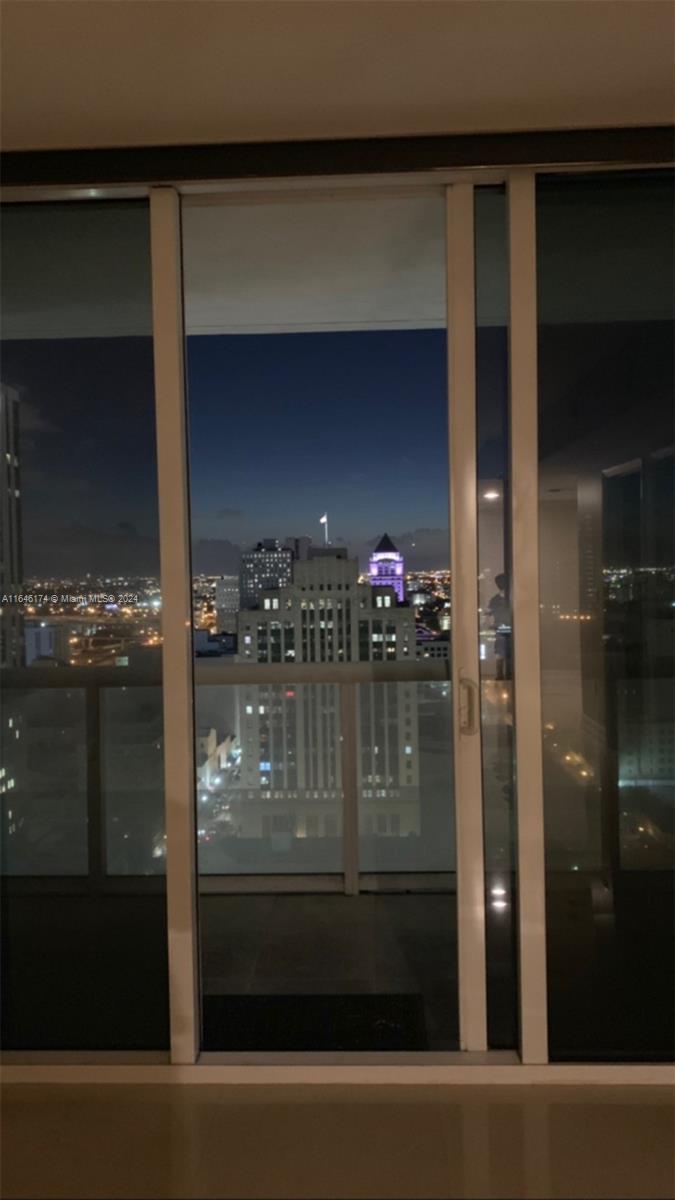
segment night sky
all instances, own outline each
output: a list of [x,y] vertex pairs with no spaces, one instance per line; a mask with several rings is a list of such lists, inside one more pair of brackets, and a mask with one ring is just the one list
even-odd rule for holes
[[430,557],[428,565],[442,565],[447,558],[448,497],[446,363],[446,337],[442,330],[394,331],[194,337],[189,340],[188,367],[190,406],[192,520],[194,543],[224,539],[245,546],[263,537],[310,535],[320,542],[323,532],[318,519],[327,510],[330,540],[364,556],[368,544],[387,530],[395,537],[420,531],[420,551]]
[[151,338],[128,338],[4,341],[2,347],[2,382],[20,388],[20,441],[24,574],[27,579],[45,574],[56,578],[104,573],[158,571],[156,454],[153,388],[153,358]]
[[[193,570],[214,573],[236,571],[239,551],[260,538],[308,534],[321,541],[320,515],[328,510],[330,539],[364,558],[385,529],[400,544],[410,568],[447,566],[448,494],[445,335],[441,329],[191,337],[188,346]],[[21,387],[21,439],[23,543],[26,577],[158,573],[156,466],[152,350],[149,337],[3,342],[2,381]],[[656,321],[542,327],[540,340],[542,487],[549,471],[596,472],[623,460],[632,447],[646,454],[672,443],[672,323]],[[478,406],[480,478],[495,479],[505,474],[507,350],[505,329],[480,329],[478,336]],[[650,560],[659,565],[672,561],[672,515],[665,504],[650,547]]]
[[[238,549],[261,538],[308,534],[321,541],[320,515],[328,510],[330,540],[363,554],[385,529],[394,536],[405,535],[418,565],[443,566],[447,561],[448,494],[445,335],[442,330],[196,337],[189,339],[188,364],[194,571],[236,571]],[[22,516],[25,576],[158,572],[156,474],[151,341],[147,337],[9,342],[3,345],[2,380],[21,389]]]
[[[331,540],[364,558],[385,530],[398,542],[410,567],[443,567],[448,565],[448,485],[445,330],[413,330],[192,336],[187,345],[194,571],[216,573],[236,570],[239,549],[265,537],[323,536],[318,517],[327,510]],[[541,182],[538,195],[540,440],[542,490],[558,488],[565,475],[597,474],[633,455],[648,456],[672,443],[672,174],[655,177]],[[159,573],[152,341],[148,336],[37,340],[2,343],[2,382],[21,388],[21,456],[24,571],[26,577]],[[146,204],[52,205],[46,222],[44,205],[9,207],[2,277],[3,309],[13,330],[124,332],[151,328],[147,205]],[[479,476],[493,481],[506,475],[507,342],[505,329],[480,327],[477,335]],[[479,207],[477,227],[478,311],[493,311],[479,296],[493,287],[503,260],[486,234]],[[654,537],[653,561],[666,561],[673,545],[671,533]]]

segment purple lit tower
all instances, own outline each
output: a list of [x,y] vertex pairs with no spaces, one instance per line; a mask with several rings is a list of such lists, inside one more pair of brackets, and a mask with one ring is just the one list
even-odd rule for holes
[[386,532],[375,548],[369,559],[369,574],[371,585],[375,587],[392,587],[395,591],[399,603],[403,603],[405,595],[404,559]]

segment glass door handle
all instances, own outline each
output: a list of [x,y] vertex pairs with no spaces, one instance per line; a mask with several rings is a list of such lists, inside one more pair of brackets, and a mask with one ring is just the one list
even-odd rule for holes
[[461,677],[459,682],[460,690],[460,718],[459,727],[460,733],[469,736],[477,734],[479,727],[479,711],[480,697],[478,684],[473,679]]

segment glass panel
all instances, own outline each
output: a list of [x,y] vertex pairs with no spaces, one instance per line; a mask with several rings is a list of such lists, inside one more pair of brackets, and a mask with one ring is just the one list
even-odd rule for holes
[[[449,670],[450,623],[445,302],[445,202],[442,189],[399,195],[351,193],[250,202],[185,202],[183,220],[191,455],[193,582],[197,696],[198,817],[205,1046],[210,1049],[425,1049],[457,1046],[455,881]],[[368,669],[366,682],[356,682],[355,664]],[[358,876],[360,895],[344,895]],[[347,745],[357,760],[341,763]]]
[[484,187],[475,191],[477,447],[478,468],[477,491],[479,589],[479,661],[481,692],[484,827],[485,838],[488,1041],[491,1048],[514,1048],[518,1040],[516,935],[516,870],[513,741],[513,692],[511,606],[510,601],[508,327],[508,272],[506,198],[505,187]]
[[203,875],[287,874],[342,871],[342,799],[338,686],[330,684],[288,684],[201,686],[196,689],[197,781],[197,824],[199,867]]
[[163,816],[160,601],[148,206],[145,202],[10,205],[3,210],[2,379],[0,398],[0,654],[3,700],[0,724],[3,897],[2,1039],[7,1049],[157,1049],[168,1044],[166,917],[163,879],[148,878],[163,871]]
[[551,1055],[557,1059],[666,1059],[673,1054],[674,841],[673,698],[675,584],[673,455],[674,183],[671,172],[542,180],[537,197],[539,287],[541,595],[547,891]]
[[451,736],[452,712],[449,683],[406,683],[371,683],[359,685],[360,868],[365,872],[445,873],[448,885],[456,869],[454,813],[452,802],[453,765]]
[[86,876],[88,863],[87,816],[86,694],[84,689],[51,689],[37,690],[22,688],[4,691],[2,703],[2,760],[0,786],[3,795],[5,824],[2,843],[3,874],[21,876],[57,875],[68,876]]
[[111,875],[152,875],[164,873],[166,860],[166,837],[164,831],[162,688],[137,686],[101,689],[101,736],[103,808],[106,816],[106,854],[107,872]]

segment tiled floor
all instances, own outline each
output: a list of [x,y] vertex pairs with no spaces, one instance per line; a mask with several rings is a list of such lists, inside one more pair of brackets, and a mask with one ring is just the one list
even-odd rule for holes
[[675,1194],[675,1145],[671,1089],[650,1087],[502,1086],[494,1087],[291,1087],[12,1085],[3,1094],[3,1200],[100,1200],[104,1198],[246,1200],[308,1200],[465,1198],[610,1199],[634,1198],[666,1200]]

